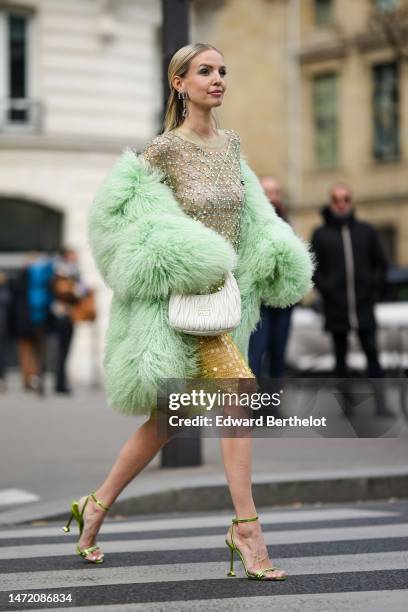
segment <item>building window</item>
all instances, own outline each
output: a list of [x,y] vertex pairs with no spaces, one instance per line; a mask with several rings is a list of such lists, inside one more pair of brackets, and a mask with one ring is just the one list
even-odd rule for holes
[[[12,100],[26,99],[27,95],[27,18],[17,15],[8,15],[9,49],[8,48],[9,62],[8,70],[9,82],[9,93]],[[22,108],[20,109],[11,107],[9,111],[9,121],[21,121],[25,122],[27,119],[27,110]]]
[[379,10],[382,11],[392,11],[396,9],[398,5],[399,0],[374,0],[375,7]]
[[336,165],[338,160],[338,123],[337,100],[338,79],[336,73],[330,73],[315,77],[313,83],[313,101],[315,153],[316,161],[319,167],[332,167]]
[[398,64],[395,62],[377,65],[373,67],[373,109],[374,149],[373,154],[376,159],[385,161],[398,158],[399,154],[399,109]]
[[34,125],[38,125],[39,115],[38,103],[32,100],[30,89],[29,67],[30,49],[30,32],[32,16],[28,13],[12,9],[5,8],[0,10],[0,130],[6,130],[25,129]]
[[316,25],[325,25],[329,24],[332,20],[333,14],[333,4],[332,0],[315,0],[314,5],[315,21]]

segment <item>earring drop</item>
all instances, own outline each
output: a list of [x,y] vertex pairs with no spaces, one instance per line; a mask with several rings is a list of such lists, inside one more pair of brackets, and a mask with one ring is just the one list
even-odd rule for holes
[[184,118],[186,117],[188,112],[186,100],[187,100],[187,93],[184,91],[179,91],[178,94],[178,99],[181,100],[182,100],[183,109],[182,110],[182,117]]

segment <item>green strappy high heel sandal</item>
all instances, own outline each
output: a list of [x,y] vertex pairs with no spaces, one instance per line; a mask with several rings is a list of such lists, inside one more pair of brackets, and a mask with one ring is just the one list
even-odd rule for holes
[[250,522],[258,520],[258,516],[253,517],[241,519],[235,518],[232,519],[231,538],[231,543],[229,543],[227,539],[225,540],[227,545],[230,549],[230,570],[227,574],[228,576],[235,577],[236,575],[234,571],[233,564],[234,551],[236,551],[243,564],[245,572],[248,578],[248,579],[259,580],[284,580],[288,577],[286,575],[284,576],[272,578],[264,578],[265,574],[269,571],[280,570],[280,568],[276,566],[266,568],[253,572],[247,570],[243,556],[241,552],[234,542],[233,535],[233,530],[234,524],[242,522]]
[[[95,497],[95,491],[92,491],[86,498],[86,499],[80,512],[79,509],[79,501],[73,501],[71,505],[71,513],[67,523],[62,529],[67,534],[70,530],[70,524],[73,518],[77,521],[79,529],[79,539],[81,537],[84,525],[84,514],[85,508],[90,498],[105,511],[111,509]],[[100,547],[96,545],[80,549],[78,544],[76,548],[77,553],[87,561],[94,563],[103,563],[103,557],[98,559],[89,559],[86,557]]]

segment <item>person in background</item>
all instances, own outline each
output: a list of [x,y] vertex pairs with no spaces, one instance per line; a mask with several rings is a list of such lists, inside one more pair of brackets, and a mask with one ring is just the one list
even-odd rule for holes
[[57,339],[57,347],[55,379],[55,384],[54,389],[56,393],[71,394],[71,389],[68,383],[66,371],[66,363],[72,341],[74,330],[74,324],[72,318],[72,307],[86,294],[87,289],[81,281],[77,254],[75,250],[71,248],[64,248],[60,256],[55,259],[54,264],[53,292],[54,298],[51,306],[51,310],[53,317],[53,329]]
[[[325,223],[314,231],[311,243],[318,263],[314,275],[314,282],[322,298],[325,321],[325,329],[331,333],[336,362],[334,375],[340,378],[349,376],[346,361],[349,331],[353,330],[358,335],[361,346],[367,358],[367,373],[370,378],[384,377],[384,372],[379,362],[376,341],[376,322],[374,314],[374,303],[383,292],[386,280],[387,262],[378,234],[372,225],[356,218],[352,200],[352,192],[348,185],[337,182],[329,191],[329,203],[320,210]],[[377,415],[388,413],[382,400],[377,405]]]
[[7,357],[9,326],[9,316],[11,300],[11,293],[6,275],[0,271],[0,392],[6,391],[6,381],[5,377],[6,373]]
[[[278,307],[271,307],[261,304],[261,318],[256,329],[251,335],[249,347],[249,366],[258,378],[262,376],[262,363],[265,354],[269,354],[270,361],[267,372],[269,377],[273,379],[283,378],[285,366],[285,354],[290,328],[290,323],[293,307],[282,308]],[[276,212],[283,220],[287,221],[287,215],[278,181],[271,176],[261,176],[260,181],[271,204],[275,208]]]
[[51,282],[53,275],[53,265],[51,260],[44,254],[37,252],[30,252],[27,263],[15,285],[14,305],[15,329],[19,351],[19,356],[24,389],[28,391],[34,390],[41,395],[44,393],[44,382],[46,347],[46,335],[48,330],[51,299],[52,301]]

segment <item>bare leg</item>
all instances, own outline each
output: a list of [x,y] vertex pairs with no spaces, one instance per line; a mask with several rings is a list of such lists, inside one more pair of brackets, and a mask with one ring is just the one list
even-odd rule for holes
[[[128,440],[122,448],[112,468],[104,482],[95,492],[96,497],[107,506],[111,506],[124,488],[152,459],[168,439],[168,435],[158,435],[157,423],[154,417],[150,417]],[[81,549],[94,545],[97,534],[107,513],[90,498],[84,511],[85,521],[84,528],[79,543]],[[86,557],[92,560],[100,559],[103,555],[98,548]],[[79,501],[79,508],[81,509],[87,497],[83,496]]]
[[37,374],[36,361],[35,359],[33,345],[31,339],[27,338],[21,338],[18,342],[20,365],[23,385],[26,390],[30,389],[30,386],[32,381],[32,377]]
[[[257,515],[252,493],[251,473],[253,433],[249,432],[245,437],[221,437],[221,446],[224,466],[232,500],[237,518],[249,518]],[[270,560],[262,532],[259,520],[254,522],[234,524],[233,533],[234,542],[241,551],[244,557],[248,571],[254,571],[273,566],[273,562]],[[265,573],[264,579],[272,579],[287,575],[283,570],[274,570]],[[227,535],[227,541],[231,542],[231,526]]]

